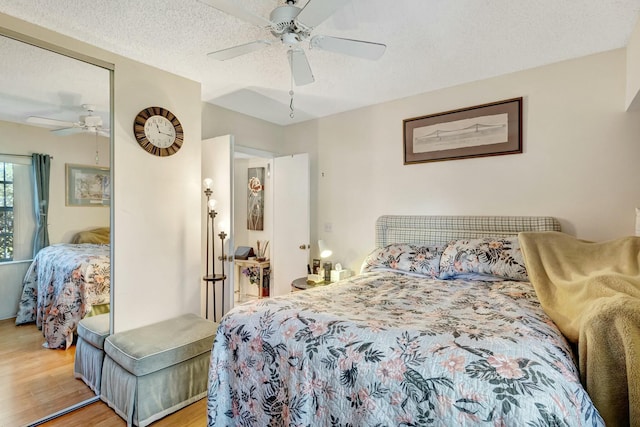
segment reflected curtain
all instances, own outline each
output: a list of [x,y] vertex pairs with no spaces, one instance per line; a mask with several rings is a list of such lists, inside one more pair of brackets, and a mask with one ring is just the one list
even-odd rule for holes
[[39,250],[49,245],[49,239],[47,219],[49,200],[50,167],[51,159],[49,155],[45,154],[33,153],[32,159],[34,178],[34,209],[36,220],[36,229],[33,248],[33,256],[35,256]]

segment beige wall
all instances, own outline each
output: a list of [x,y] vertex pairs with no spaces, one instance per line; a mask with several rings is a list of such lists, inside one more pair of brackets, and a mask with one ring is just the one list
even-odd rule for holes
[[627,48],[626,83],[627,81],[626,92],[626,105],[628,110],[640,110],[640,19],[638,21],[628,43]]
[[284,128],[278,125],[235,112],[227,109],[203,102],[202,105],[202,139],[206,139],[230,134],[234,136],[235,145],[238,145],[270,152],[276,154],[287,153],[287,147],[285,147],[283,142]]
[[[200,84],[132,61],[116,58],[114,179],[115,279],[115,330],[124,330],[189,312],[200,314],[200,269],[201,261],[200,248],[201,226],[200,220],[201,194],[200,162],[201,158],[201,125]],[[177,116],[184,128],[184,143],[179,152],[165,159],[151,155],[139,147],[133,136],[132,130],[134,117],[144,108],[157,105],[167,108]]]
[[[304,138],[318,145],[317,159],[312,162],[312,187],[318,191],[311,240],[324,239],[333,249],[333,261],[357,270],[365,255],[374,247],[374,221],[382,214],[518,215],[551,215],[559,218],[565,231],[585,239],[602,240],[633,234],[635,216],[634,207],[640,205],[640,170],[637,166],[640,156],[640,112],[625,112],[625,50],[621,49],[411,97],[288,127],[285,133],[287,140]],[[524,154],[409,165],[403,165],[403,119],[512,98],[524,96]],[[332,232],[324,232],[325,224],[331,224]]]
[[[115,115],[112,129],[114,141],[113,154],[113,229],[114,249],[112,286],[114,290],[114,325],[117,332],[189,312],[200,313],[200,210],[201,194],[200,173],[201,117],[200,84],[124,58],[5,15],[0,14],[0,26],[105,61],[115,64]],[[141,109],[153,105],[162,106],[172,111],[180,120],[185,131],[185,141],[181,150],[172,157],[158,158],[149,154],[139,147],[134,138],[132,131],[134,117]]]

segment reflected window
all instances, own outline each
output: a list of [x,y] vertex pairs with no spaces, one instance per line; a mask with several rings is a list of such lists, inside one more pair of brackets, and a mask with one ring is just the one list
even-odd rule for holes
[[35,226],[35,217],[33,205],[32,170],[30,159],[26,162],[15,162],[0,159],[0,263],[4,262],[26,260],[31,259]]
[[13,255],[14,216],[13,203],[14,198],[13,175],[13,164],[4,162],[0,162],[0,262],[13,261]]

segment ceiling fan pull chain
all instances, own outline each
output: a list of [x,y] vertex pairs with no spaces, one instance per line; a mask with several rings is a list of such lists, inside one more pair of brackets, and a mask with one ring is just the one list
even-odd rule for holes
[[293,97],[293,91],[290,91],[291,98],[290,103],[290,110],[291,110],[290,114],[290,118],[292,119],[294,118],[294,114]]
[[291,88],[289,92],[290,98],[290,118],[293,119],[294,117],[294,100],[293,81],[293,73],[291,76]]
[[99,163],[99,158],[98,141],[98,132],[96,129],[95,138],[96,145],[95,160],[97,166]]

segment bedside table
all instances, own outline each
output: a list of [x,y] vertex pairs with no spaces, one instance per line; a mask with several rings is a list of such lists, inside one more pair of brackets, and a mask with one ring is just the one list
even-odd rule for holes
[[314,288],[320,286],[324,286],[329,284],[332,282],[326,281],[316,283],[311,281],[307,281],[307,276],[295,279],[291,282],[292,292]]

